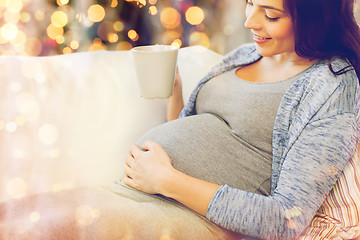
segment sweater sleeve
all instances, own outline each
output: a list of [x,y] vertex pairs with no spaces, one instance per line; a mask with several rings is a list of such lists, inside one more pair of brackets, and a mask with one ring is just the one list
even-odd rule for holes
[[358,132],[355,113],[343,113],[334,116],[308,123],[287,153],[282,167],[277,186],[271,196],[264,196],[247,192],[224,185],[219,188],[209,204],[206,217],[210,220],[225,228],[251,236],[266,239],[293,239],[305,229],[335,183],[346,163],[351,157],[355,149]]

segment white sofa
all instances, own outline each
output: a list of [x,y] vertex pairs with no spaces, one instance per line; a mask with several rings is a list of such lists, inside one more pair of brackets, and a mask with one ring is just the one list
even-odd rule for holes
[[[82,186],[108,184],[122,176],[124,157],[130,146],[147,130],[165,121],[166,101],[162,99],[147,100],[140,97],[131,56],[129,51],[97,51],[47,57],[0,57],[0,187],[0,201],[36,193],[60,190]],[[214,64],[220,60],[221,56],[202,47],[189,47],[180,50],[178,62],[179,70],[184,80],[184,98],[187,99],[196,83]]]
[[[166,103],[164,99],[147,100],[140,97],[131,56],[129,51],[98,51],[48,57],[0,57],[0,203],[38,193],[55,192],[84,186],[105,185],[123,177],[124,157],[130,147],[145,131],[165,121]],[[183,83],[184,100],[186,101],[195,85],[206,72],[222,58],[222,56],[203,47],[197,46],[180,49],[178,64]],[[329,210],[325,208],[325,215],[321,213],[320,217],[301,239],[322,239],[310,237],[316,232],[322,231],[327,234],[330,225],[333,239],[349,239],[360,235],[359,213],[351,212],[355,217],[349,222],[344,222],[338,215],[328,218]],[[342,177],[354,183],[360,180],[360,165],[358,159],[353,161],[354,166],[347,170],[347,175]],[[351,199],[355,199],[351,206],[345,204],[350,211],[358,209],[360,198],[358,189],[354,192],[350,189]]]

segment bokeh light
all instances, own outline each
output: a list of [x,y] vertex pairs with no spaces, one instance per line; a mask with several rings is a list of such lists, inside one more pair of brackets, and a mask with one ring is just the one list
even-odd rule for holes
[[69,47],[64,47],[63,50],[63,54],[69,54],[73,52],[71,48]]
[[16,13],[20,12],[23,6],[23,4],[22,0],[7,0],[5,5],[7,10],[7,11],[11,12]]
[[172,43],[172,44],[170,45],[175,46],[179,48],[181,48],[182,44],[182,43],[181,39],[175,39]]
[[9,132],[15,132],[17,129],[17,124],[15,122],[12,121],[8,122],[5,126],[6,130]]
[[132,30],[128,31],[128,37],[133,41],[137,41],[139,38],[139,36],[135,30],[131,29]]
[[93,22],[100,22],[104,19],[105,15],[105,10],[101,5],[97,4],[90,6],[88,10],[88,15],[89,19]]
[[161,23],[165,28],[169,29],[173,29],[179,26],[180,24],[181,17],[178,11],[175,9],[171,7],[167,7],[163,9],[160,14],[160,19]]
[[156,6],[150,6],[149,9],[149,13],[152,15],[156,15],[158,12],[158,10]]
[[51,17],[51,23],[56,27],[60,28],[66,26],[68,22],[68,17],[66,13],[62,11],[57,11],[53,13]]
[[182,47],[194,45],[201,45],[211,48],[216,51],[223,49],[222,45],[226,40],[219,38],[219,33],[227,37],[233,37],[237,32],[238,21],[228,22],[223,21],[228,15],[228,5],[222,1],[190,0],[175,1],[171,0],[111,0],[105,1],[95,0],[91,1],[81,0],[76,1],[64,0],[0,0],[0,55],[19,55],[44,56],[73,53],[84,51],[111,50],[127,50],[139,45],[158,44],[167,44]]
[[111,3],[111,8],[114,8],[118,6],[118,0],[112,0]]
[[39,21],[43,21],[45,17],[45,15],[44,11],[40,10],[37,10],[34,15],[35,15],[35,19]]
[[69,0],[58,0],[56,1],[59,6],[65,5],[69,3]]
[[12,23],[8,23],[4,25],[3,26],[1,29],[1,33],[4,39],[8,41],[15,39],[18,33],[18,29],[16,25]]
[[55,40],[56,39],[61,36],[64,32],[64,29],[62,27],[58,27],[52,24],[50,24],[47,29],[47,34],[49,37],[50,38]]
[[116,47],[116,50],[120,51],[125,50],[123,51],[129,50],[133,47],[132,46],[129,42],[125,41],[122,41],[118,43]]
[[71,40],[70,47],[75,50],[79,48],[80,45],[78,41],[74,40],[72,42]]
[[31,14],[28,12],[22,12],[20,15],[20,21],[24,23],[25,23],[29,22],[32,18]]
[[9,196],[15,199],[21,198],[25,196],[27,192],[28,188],[28,186],[26,182],[22,179],[20,178],[15,178],[8,181],[6,189]]
[[80,205],[76,210],[75,214],[75,218],[79,225],[83,226],[87,226],[92,224],[95,219],[99,218],[100,214],[100,210],[92,208],[91,206],[87,205]]
[[119,39],[118,35],[114,33],[108,33],[107,38],[110,44],[111,43],[116,43]]
[[124,30],[124,23],[121,21],[115,21],[113,24],[113,29],[118,32],[120,32]]
[[203,22],[204,18],[205,17],[204,12],[200,7],[194,6],[195,7],[191,7],[187,10],[185,15],[187,22],[193,25],[197,25]]
[[40,219],[40,214],[37,212],[36,211],[32,212],[29,216],[29,220],[32,222],[38,222]]

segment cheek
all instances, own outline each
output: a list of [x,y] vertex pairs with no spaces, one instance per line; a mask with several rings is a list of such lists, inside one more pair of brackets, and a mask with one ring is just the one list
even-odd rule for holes
[[275,39],[279,39],[293,41],[294,37],[294,33],[292,24],[290,23],[285,23],[280,25],[275,27],[275,25],[272,29],[271,33],[271,37]]

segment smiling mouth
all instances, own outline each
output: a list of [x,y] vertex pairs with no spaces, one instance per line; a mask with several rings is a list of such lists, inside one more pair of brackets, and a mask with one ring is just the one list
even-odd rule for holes
[[253,35],[255,39],[263,40],[267,40],[272,38],[265,38],[258,36],[254,34],[255,35]]

